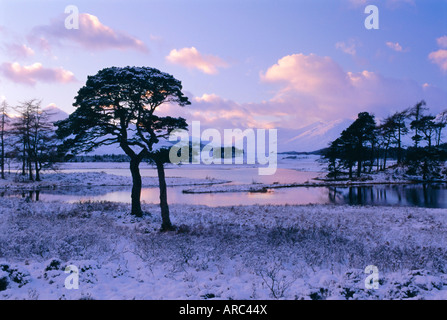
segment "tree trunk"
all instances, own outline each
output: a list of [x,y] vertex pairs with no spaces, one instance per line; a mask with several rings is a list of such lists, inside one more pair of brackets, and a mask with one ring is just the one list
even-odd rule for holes
[[0,158],[1,164],[1,178],[4,179],[5,179],[5,132],[5,120],[6,122],[5,116],[6,118],[5,111],[5,105],[4,103],[1,117],[0,138],[1,148],[1,156],[0,154],[1,160]]
[[172,230],[174,229],[170,220],[169,205],[168,207],[167,196],[167,190],[165,176],[164,166],[162,162],[158,161],[156,161],[159,182],[160,198],[160,205],[162,221],[162,225],[161,230],[163,231],[167,231]]
[[384,157],[383,166],[383,170],[386,170],[387,154],[388,154],[388,145],[385,150]]
[[1,179],[5,179],[5,156],[4,139],[4,128],[2,128],[1,131],[1,156],[0,162],[1,160]]
[[40,175],[40,171],[41,169],[39,165],[39,161],[37,160],[35,160],[35,169],[36,175],[35,173],[36,179],[36,181],[41,181]]
[[26,174],[26,144],[24,141],[23,147],[22,158],[23,156],[22,163],[22,175],[25,176]]
[[357,177],[360,177],[361,175],[361,170],[362,166],[361,164],[361,160],[358,160],[357,171]]
[[28,164],[29,179],[30,181],[34,181],[33,173],[32,164],[31,160],[29,159],[28,158],[28,162],[27,166]]
[[402,155],[401,138],[401,130],[399,127],[398,132],[398,146],[397,163],[400,165],[402,162]]
[[142,182],[140,173],[139,169],[139,165],[141,161],[138,156],[131,158],[130,165],[130,169],[133,183],[132,187],[131,198],[131,214],[138,217],[142,217],[142,213],[140,200],[141,194]]
[[376,160],[377,161],[376,166],[376,171],[379,172],[380,170],[380,161],[381,157],[380,157],[381,155],[379,149],[380,151],[380,146],[378,149]]

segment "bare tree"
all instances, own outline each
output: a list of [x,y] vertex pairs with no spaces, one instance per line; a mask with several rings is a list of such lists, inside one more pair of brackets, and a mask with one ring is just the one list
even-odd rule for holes
[[17,140],[16,149],[21,156],[22,164],[22,175],[26,175],[26,171],[30,181],[41,181],[40,171],[54,160],[57,147],[55,141],[55,137],[54,128],[49,119],[50,115],[41,108],[41,102],[36,99],[32,99],[21,103],[15,110],[19,113],[12,124],[13,130]]
[[34,165],[36,181],[41,181],[40,172],[43,168],[52,165],[57,155],[57,145],[55,131],[53,124],[49,121],[51,114],[41,109],[38,104],[34,110],[34,113],[30,141],[30,158]]
[[29,180],[33,181],[34,179],[31,160],[30,153],[31,155],[31,134],[32,130],[33,116],[36,105],[40,105],[40,102],[35,99],[32,99],[27,101],[21,102],[18,106],[14,108],[18,115],[12,123],[12,131],[16,139],[15,148],[19,151],[21,155],[22,167],[22,175],[25,176],[28,171]]
[[9,107],[6,101],[3,101],[0,106],[0,150],[1,148],[0,155],[0,161],[1,179],[5,179],[5,144],[6,126],[9,120],[9,118],[7,114]]

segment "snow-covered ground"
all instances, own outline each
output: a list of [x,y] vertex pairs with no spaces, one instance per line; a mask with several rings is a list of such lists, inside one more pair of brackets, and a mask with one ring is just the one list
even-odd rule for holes
[[[0,197],[0,299],[277,299],[447,299],[447,210],[409,207],[387,207],[316,205],[297,206],[285,205],[262,205],[213,207],[181,204],[170,205],[172,222],[179,228],[174,232],[160,233],[161,219],[159,205],[143,204],[143,209],[147,214],[141,219],[129,215],[129,205],[116,202],[33,202],[28,199]],[[127,169],[128,163],[78,163],[61,166],[62,172],[45,172],[40,183],[21,182],[18,175],[11,174],[6,181],[0,180],[0,189],[16,190],[45,188],[109,186],[131,186],[131,176],[101,172],[108,169]],[[263,191],[267,188],[291,187],[285,183],[226,184],[224,180],[209,178],[167,177],[168,186],[184,186],[188,192],[210,192]],[[324,174],[315,156],[293,156],[282,155],[279,160],[279,167],[319,175]],[[339,183],[406,183],[400,172],[391,170],[364,180]],[[66,289],[65,281],[74,274],[64,273],[66,266],[75,266],[79,271],[79,289]],[[372,265],[378,268],[379,288],[367,289],[364,281],[370,276],[364,269]],[[158,186],[158,178],[145,176],[143,186]],[[335,183],[318,180],[306,182],[306,186]]]
[[[212,208],[204,206],[182,205],[170,205],[171,217],[178,231],[162,233],[158,231],[161,223],[159,208],[155,205],[143,205],[146,214],[142,219],[128,215],[129,205],[108,202],[90,203],[36,203],[14,198],[2,198],[0,204],[0,299],[263,299],[447,299],[447,216],[445,210],[414,208],[331,206],[234,206]],[[368,276],[364,271],[368,265],[378,266],[379,289],[367,289],[364,284]],[[79,269],[79,289],[65,289],[65,279],[74,275],[63,272],[69,264]]]
[[[61,172],[55,173],[48,173],[42,174],[42,181],[38,181],[31,182],[26,179],[29,177],[15,174],[6,175],[7,179],[5,180],[0,179],[0,189],[17,190],[30,190],[54,188],[69,187],[81,187],[104,186],[132,186],[132,180],[130,176],[117,175],[111,174],[98,170],[98,171],[75,172],[65,173]],[[180,177],[166,177],[166,184],[169,186],[185,186],[218,184],[227,182],[228,181],[210,178],[206,179],[196,179]],[[158,186],[158,177],[142,177],[142,183],[143,187],[154,187]]]

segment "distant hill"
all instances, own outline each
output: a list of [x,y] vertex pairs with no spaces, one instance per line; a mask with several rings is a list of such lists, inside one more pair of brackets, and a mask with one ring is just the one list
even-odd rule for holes
[[[298,129],[278,129],[278,152],[281,153],[287,152],[310,153],[326,148],[330,142],[339,137],[342,131],[352,124],[353,120],[349,119],[342,119],[329,122],[317,122],[305,127]],[[92,154],[100,155],[111,154],[123,154],[123,152],[119,146],[112,145],[110,146],[102,146],[95,150]],[[268,145],[266,145],[266,150],[268,150]],[[201,143],[209,143],[203,141]]]
[[[340,119],[327,122],[319,121],[298,129],[290,129],[278,128],[278,153],[296,154],[311,153],[315,153],[328,147],[329,143],[338,138],[343,130],[344,130],[355,121],[351,119]],[[125,155],[119,145],[101,146],[89,155]],[[55,122],[66,118],[70,115],[53,104],[44,108],[50,115],[50,121]],[[411,135],[406,135],[403,139],[403,147],[412,145]],[[168,146],[174,144],[175,142],[164,141],[162,144]],[[190,141],[200,141],[196,138],[190,137]],[[201,145],[210,143],[201,140]],[[268,141],[266,141],[266,150],[268,150]],[[246,147],[244,143],[244,149]]]
[[338,138],[343,130],[345,130],[348,126],[352,124],[353,120],[349,119],[341,119],[329,122],[324,122],[320,121],[299,129],[278,129],[278,152],[288,152],[292,151],[301,152],[311,152],[326,148],[330,142]]
[[[288,129],[278,128],[278,153],[289,153],[293,152],[302,153],[311,153],[328,147],[329,143],[339,137],[342,131],[348,127],[354,121],[351,119],[341,119],[333,121],[325,122],[319,121],[305,127],[297,129]],[[66,112],[53,105],[51,105],[43,109],[50,114],[50,121],[54,122],[65,119],[69,116]],[[92,155],[109,155],[114,154],[119,155],[123,155],[124,153],[118,145],[112,145],[108,146],[103,146],[90,153]],[[165,143],[170,144],[167,140]]]
[[[41,109],[49,114],[49,121],[53,123],[57,121],[62,120],[68,117],[68,113],[53,105]],[[6,126],[6,130],[8,130],[11,128],[11,124],[17,116],[13,114],[14,115],[7,116],[9,115],[5,116],[8,118]]]
[[49,120],[52,122],[54,122],[62,120],[68,117],[69,115],[69,114],[57,107],[53,105],[50,105],[42,109],[49,114]]

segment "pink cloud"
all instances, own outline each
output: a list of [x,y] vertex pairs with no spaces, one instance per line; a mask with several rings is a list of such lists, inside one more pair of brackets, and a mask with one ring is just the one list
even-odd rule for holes
[[203,55],[194,47],[189,48],[183,48],[179,50],[175,49],[171,50],[170,54],[166,58],[167,61],[171,63],[176,64],[192,69],[197,69],[204,73],[209,74],[218,74],[218,68],[226,67],[229,65],[220,58],[216,56],[212,55]]
[[35,63],[31,65],[27,66],[23,66],[16,62],[12,63],[6,62],[0,65],[0,72],[7,78],[12,81],[17,83],[21,83],[29,85],[34,85],[38,82],[59,83],[65,83],[72,82],[76,80],[72,72],[66,70],[62,68],[47,68],[43,67],[41,63]]
[[311,94],[323,91],[336,91],[345,90],[348,84],[347,75],[339,65],[329,57],[320,57],[314,54],[307,55],[301,54],[295,54],[286,56],[278,60],[278,63],[270,67],[265,74],[261,74],[261,80],[270,83],[279,83],[284,85],[282,92],[296,90],[302,93]]
[[447,48],[447,35],[445,36],[443,36],[437,39],[437,43],[439,47],[443,48]]
[[387,47],[388,47],[393,50],[397,52],[404,52],[404,50],[402,46],[397,42],[396,43],[392,42],[386,42]]
[[[438,50],[430,53],[428,57],[431,62],[438,65],[442,71],[447,72],[447,49],[440,49]],[[439,47],[443,48],[447,48],[447,36],[443,36],[438,38],[437,39],[437,43]]]
[[178,106],[166,104],[159,110],[161,115],[169,115],[174,113],[189,120],[199,120],[205,127],[224,128],[234,128],[259,127],[260,123],[256,122],[255,118],[257,113],[257,111],[248,108],[246,104],[241,104],[231,100],[225,99],[215,94],[203,94],[203,95],[190,98],[191,104],[190,106],[183,108],[178,108]]
[[282,57],[264,73],[261,73],[261,80],[266,83],[278,84],[280,86],[276,94],[268,103],[276,105],[275,110],[281,110],[289,116],[280,119],[282,125],[289,127],[296,125],[302,125],[313,121],[355,117],[359,112],[366,111],[374,113],[381,118],[394,110],[401,110],[422,99],[426,99],[429,104],[432,98],[436,108],[438,103],[447,101],[446,93],[434,95],[432,90],[428,90],[414,81],[409,80],[388,78],[377,73],[366,70],[359,72],[346,71],[330,57],[321,57],[314,54],[307,55],[301,54],[295,54]]
[[383,118],[395,111],[400,111],[425,98],[433,113],[439,113],[447,100],[447,93],[436,87],[426,84],[419,84],[415,81],[385,77],[378,73],[366,70],[359,72],[346,71],[330,57],[323,57],[313,54],[296,54],[283,57],[264,72],[260,74],[261,81],[265,84],[275,86],[274,94],[269,100],[253,103],[241,103],[221,97],[212,93],[190,98],[191,105],[184,108],[166,105],[162,110],[167,114],[174,112],[190,121],[199,120],[203,126],[221,129],[230,128],[274,128],[297,129],[318,121],[330,121],[347,118],[354,119],[359,112],[367,111],[375,114],[378,119]]
[[447,72],[447,50],[445,49],[440,49],[438,50],[430,53],[429,56],[428,56],[432,63],[434,63],[438,65],[442,71]]
[[5,49],[9,55],[15,58],[26,58],[34,55],[34,50],[24,44],[21,45],[14,43],[13,44],[9,44],[5,45]]
[[336,43],[335,47],[345,53],[350,55],[355,56],[357,52],[356,50],[357,45],[354,40],[351,40],[347,42],[348,43],[342,41]]
[[39,26],[34,28],[29,37],[29,41],[39,43],[45,46],[48,51],[48,38],[57,44],[64,40],[66,43],[70,41],[78,44],[84,48],[91,50],[98,50],[117,49],[122,50],[131,49],[147,53],[149,51],[144,42],[123,32],[115,30],[110,27],[103,24],[96,16],[82,12],[79,16],[79,29],[66,29],[64,23],[65,15],[53,20],[49,25]]

